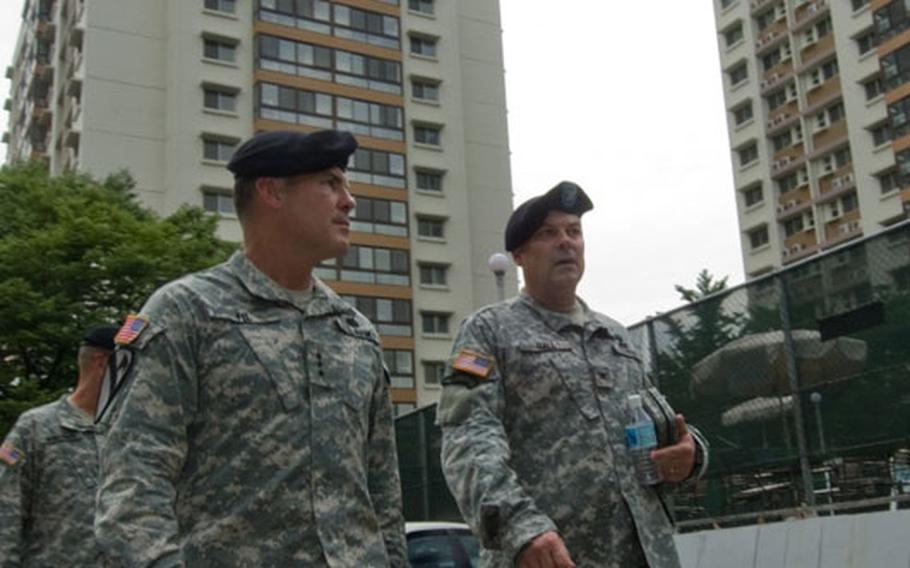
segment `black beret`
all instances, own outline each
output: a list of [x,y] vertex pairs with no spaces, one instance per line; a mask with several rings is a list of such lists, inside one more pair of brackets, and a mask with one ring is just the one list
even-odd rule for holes
[[120,328],[113,325],[106,325],[89,329],[82,338],[81,344],[94,347],[111,350],[115,349],[114,338]]
[[271,131],[258,134],[244,142],[233,155],[226,168],[238,178],[277,177],[286,177],[328,169],[335,166],[345,169],[350,156],[359,145],[350,133],[334,130],[323,130],[308,134],[291,131]]
[[562,181],[543,195],[534,197],[526,201],[513,211],[506,225],[505,238],[505,247],[507,251],[511,252],[518,248],[532,236],[543,223],[549,212],[553,210],[558,210],[580,216],[594,207],[587,194],[576,184],[568,181]]

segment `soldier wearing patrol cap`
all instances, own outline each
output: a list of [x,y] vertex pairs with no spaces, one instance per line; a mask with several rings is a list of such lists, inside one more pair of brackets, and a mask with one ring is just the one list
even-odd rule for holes
[[94,567],[99,565],[100,553],[93,535],[94,502],[97,483],[98,458],[93,417],[99,387],[110,355],[114,347],[113,337],[118,327],[106,325],[92,328],[82,338],[77,356],[78,378],[76,389],[54,402],[28,410],[19,417],[0,448],[0,563],[4,566],[55,566]]
[[[525,286],[519,297],[478,310],[465,321],[454,344],[436,417],[443,430],[442,461],[446,478],[464,517],[481,539],[485,567],[679,567],[670,522],[661,499],[661,487],[640,485],[624,445],[624,426],[633,418],[626,398],[646,386],[642,360],[630,343],[627,331],[617,322],[589,308],[574,292],[584,272],[584,241],[580,217],[594,206],[579,185],[566,181],[522,204],[510,215],[505,232],[505,246],[523,272]],[[676,415],[679,440],[651,453],[662,474],[664,486],[701,475],[708,448],[694,428],[687,430],[682,416]]]
[[343,255],[349,247],[350,213],[354,205],[343,170],[358,144],[349,133],[322,130],[316,133],[272,132],[257,135],[240,146],[227,167],[235,176],[235,204],[244,234],[244,248],[222,265],[169,283],[151,297],[140,313],[129,317],[117,337],[117,373],[108,389],[113,399],[100,419],[108,426],[101,454],[102,480],[96,524],[97,539],[110,557],[129,566],[230,566],[395,567],[407,565],[389,386],[378,335],[370,323],[311,273],[318,262]]

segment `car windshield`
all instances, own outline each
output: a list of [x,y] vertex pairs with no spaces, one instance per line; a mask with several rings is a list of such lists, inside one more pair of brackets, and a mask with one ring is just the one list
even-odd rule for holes
[[408,542],[408,552],[410,564],[414,568],[476,568],[479,564],[479,545],[477,540],[469,531],[445,529],[437,529],[417,532],[409,535]]

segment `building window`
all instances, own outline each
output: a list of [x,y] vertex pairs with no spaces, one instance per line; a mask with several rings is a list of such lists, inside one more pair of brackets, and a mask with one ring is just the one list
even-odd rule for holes
[[855,39],[860,57],[861,56],[869,52],[877,46],[877,37],[873,29],[856,37]]
[[869,129],[873,140],[874,146],[880,146],[889,142],[892,138],[890,122],[884,122],[873,126]]
[[416,184],[416,189],[423,191],[427,191],[439,193],[443,191],[443,178],[444,172],[432,170],[417,169],[415,170]]
[[444,264],[421,263],[419,267],[420,277],[420,284],[436,286],[448,286],[447,276],[449,266]]
[[408,0],[408,6],[409,10],[425,14],[434,14],[434,0]]
[[723,32],[723,34],[725,39],[726,47],[729,48],[743,40],[743,30],[741,22],[738,22]]
[[826,174],[830,173],[845,166],[851,162],[851,154],[849,146],[845,146],[822,158],[823,168],[823,173]]
[[747,64],[743,62],[728,70],[728,74],[731,86],[735,86],[739,84],[747,79]]
[[206,212],[224,215],[235,215],[233,199],[232,195],[226,190],[215,190],[203,189],[203,208]]
[[323,128],[336,128],[379,138],[398,140],[404,140],[403,110],[401,107],[364,101],[262,82],[258,87],[259,98],[258,113],[262,118]]
[[749,164],[755,162],[758,158],[758,151],[757,144],[754,142],[745,147],[737,150],[739,158],[740,167],[744,167]]
[[237,42],[229,40],[210,38],[203,38],[204,44],[204,58],[233,63],[236,61],[236,54]]
[[441,133],[442,127],[437,125],[421,124],[415,124],[413,127],[414,141],[417,143],[438,146],[441,144]]
[[411,389],[416,388],[413,360],[413,352],[409,350],[405,350],[383,349],[383,356],[385,364],[390,374],[392,388],[407,388]]
[[219,139],[207,138],[203,138],[203,159],[221,162],[225,162],[229,161],[236,147],[236,142],[231,142]]
[[392,49],[398,49],[400,45],[399,40],[399,20],[395,17],[363,10],[339,4],[334,4],[334,35],[341,38],[350,39]]
[[735,125],[740,126],[753,118],[752,102],[749,101],[732,110]]
[[449,334],[449,321],[452,314],[441,312],[421,312],[421,328],[423,333],[432,334]]
[[750,244],[750,248],[753,250],[757,249],[765,245],[769,242],[767,227],[764,226],[753,230],[748,233]]
[[793,144],[792,132],[789,129],[784,132],[780,134],[776,135],[772,137],[772,144],[775,152],[782,150],[789,147]]
[[892,131],[893,138],[899,138],[907,134],[910,129],[910,97],[905,97],[888,106],[888,110]]
[[880,64],[882,72],[882,81],[884,90],[889,91],[894,89],[910,81],[910,45],[905,45],[880,59]]
[[403,237],[408,235],[407,220],[408,222],[407,204],[403,202],[357,196],[356,205],[352,215],[351,229],[360,232]]
[[804,229],[803,218],[801,214],[795,217],[784,222],[783,224],[785,236],[789,237],[796,233],[800,232]]
[[258,51],[257,60],[260,68],[332,82],[396,94],[402,94],[402,68],[400,62],[292,40],[263,34],[258,36]]
[[845,213],[855,210],[858,206],[858,201],[857,196],[854,192],[843,197],[841,200],[842,211]]
[[398,336],[412,336],[411,302],[408,300],[363,296],[343,295],[342,298],[373,322],[379,334]]
[[781,54],[780,50],[775,50],[762,57],[762,61],[763,69],[766,72],[771,69],[778,64],[781,60]]
[[424,361],[422,364],[423,367],[424,383],[430,386],[436,386],[441,385],[442,381],[445,377],[446,373],[446,364],[442,361]]
[[209,10],[218,11],[233,14],[236,10],[236,4],[235,0],[204,0],[204,7]]
[[810,73],[811,84],[810,88],[821,86],[821,85],[834,76],[838,74],[838,64],[836,59],[832,59],[818,67]]
[[806,181],[807,177],[804,170],[799,170],[780,178],[777,182],[778,190],[780,194],[786,193],[798,187]]
[[404,155],[396,153],[358,148],[349,160],[347,176],[351,181],[388,187],[406,188],[405,171],[405,159]]
[[775,22],[776,18],[775,10],[772,6],[772,8],[756,16],[755,20],[759,31],[763,31]]
[[900,185],[897,170],[893,169],[876,175],[880,188],[880,194],[886,194],[896,190],[900,189]]
[[259,0],[258,19],[268,22],[347,39],[393,49],[400,49],[400,26],[398,18],[382,14],[338,4],[334,4],[324,0]]
[[779,107],[787,102],[787,94],[785,89],[781,89],[777,91],[768,95],[766,99],[768,105],[769,111],[772,111]]
[[212,87],[204,87],[204,108],[214,110],[229,112],[235,112],[237,95],[236,91]]
[[352,245],[344,256],[337,259],[333,258],[320,263],[320,277],[335,280],[373,284],[410,286],[409,253],[405,250],[393,249],[360,245]]
[[410,35],[410,52],[411,54],[434,58],[437,56],[437,40],[426,36]]
[[440,218],[432,217],[418,216],[418,236],[427,237],[440,239],[445,238],[445,233],[444,228],[445,224],[445,220]]
[[417,100],[435,102],[439,102],[439,82],[434,80],[413,78],[411,81],[412,91],[412,97]]
[[879,42],[883,42],[900,33],[910,25],[910,17],[908,17],[908,8],[907,3],[900,0],[893,0],[874,12],[873,17],[879,38]]
[[883,92],[883,88],[880,76],[876,76],[862,83],[865,91],[866,100],[869,101],[877,97]]
[[763,201],[763,192],[761,184],[760,184],[746,188],[742,192],[745,206],[750,207]]

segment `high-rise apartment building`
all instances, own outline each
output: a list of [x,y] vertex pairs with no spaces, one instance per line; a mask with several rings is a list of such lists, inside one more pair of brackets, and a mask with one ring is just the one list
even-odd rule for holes
[[[241,237],[231,198],[233,180],[224,165],[239,142],[255,132],[276,129],[313,130],[332,127],[353,132],[361,143],[347,170],[357,202],[349,254],[321,265],[316,273],[373,321],[381,333],[398,412],[433,401],[458,322],[472,310],[497,298],[494,278],[486,264],[490,254],[502,248],[502,227],[512,207],[499,7],[496,0],[155,0],[27,0],[15,58],[6,74],[13,81],[9,109],[8,161],[45,157],[52,174],[73,169],[101,176],[125,167],[135,176],[139,200],[164,215],[186,203],[199,205],[220,217],[221,236],[237,241]],[[514,269],[506,275],[507,289],[517,288]]]
[[905,219],[910,208],[910,3],[899,0],[714,0],[745,273],[750,279]]

